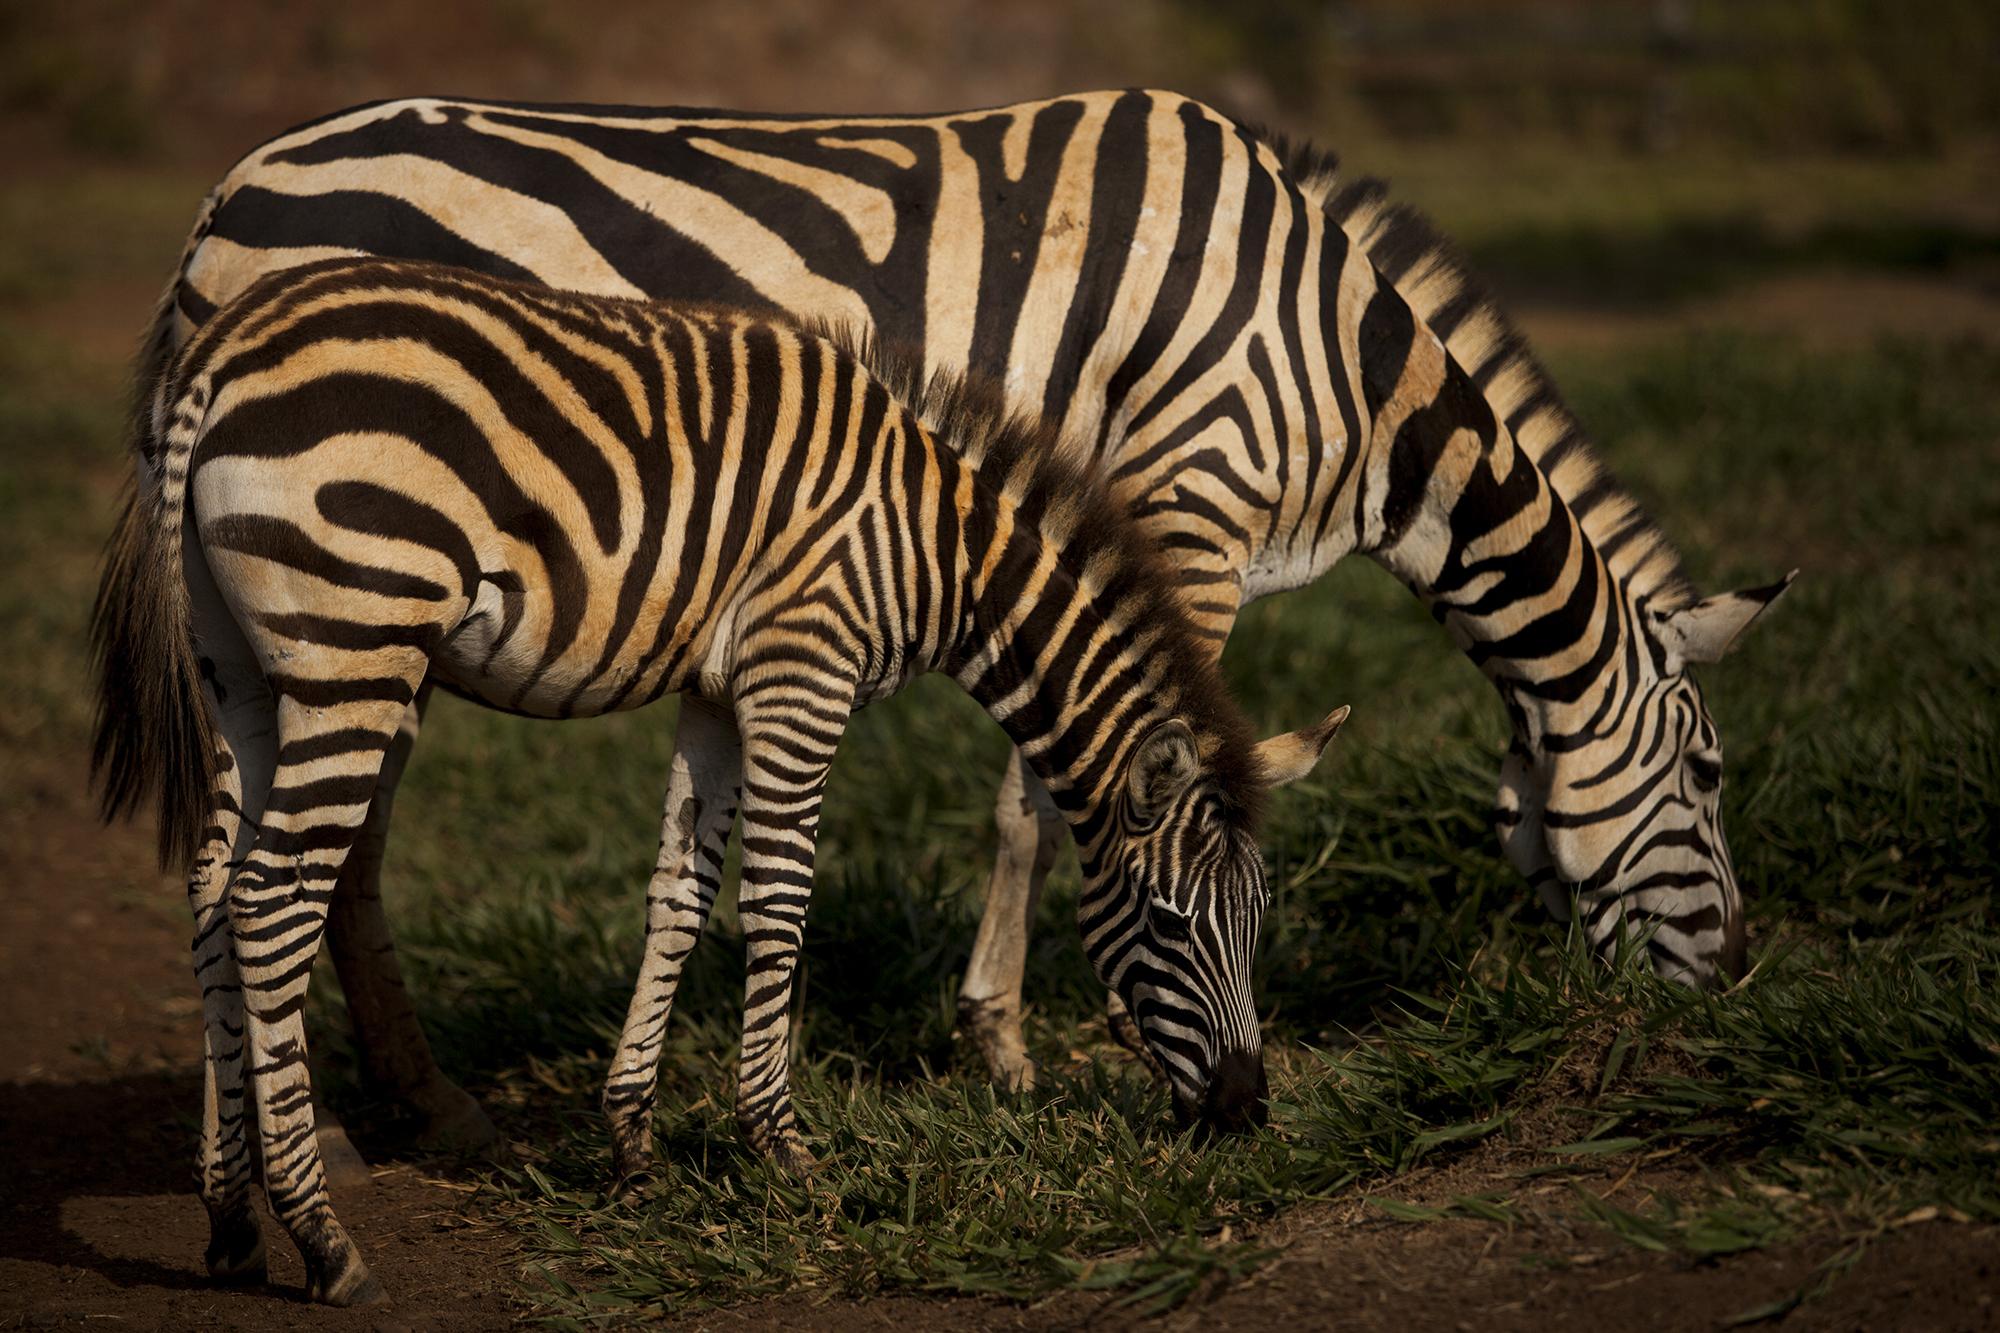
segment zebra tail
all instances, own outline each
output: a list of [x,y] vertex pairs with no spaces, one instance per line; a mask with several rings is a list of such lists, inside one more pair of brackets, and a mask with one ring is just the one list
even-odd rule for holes
[[[203,200],[173,276],[162,293],[137,354],[126,426],[132,464],[104,553],[91,617],[89,641],[94,675],[99,687],[91,770],[99,790],[101,814],[108,823],[135,810],[151,784],[141,709],[150,690],[136,665],[149,660],[146,645],[155,627],[155,574],[163,554],[149,513],[158,476],[155,433],[156,403],[174,358],[178,292],[197,248],[207,237],[222,194],[220,187]],[[170,864],[187,838],[198,837],[199,829],[172,835],[162,806],[162,864]],[[181,582],[176,524],[175,557],[168,568],[177,584]],[[203,747],[204,764],[213,764],[212,751]],[[200,800],[207,802],[207,785],[200,787]]]
[[119,597],[108,605],[101,595],[94,627],[99,686],[91,761],[106,822],[134,812],[150,792],[156,792],[161,867],[175,869],[190,864],[209,822],[216,771],[215,725],[204,696],[182,554],[188,476],[209,400],[210,378],[205,372],[196,376],[169,406],[163,402],[155,417],[157,469],[127,501],[124,518],[132,536],[111,552],[105,585],[116,579]]

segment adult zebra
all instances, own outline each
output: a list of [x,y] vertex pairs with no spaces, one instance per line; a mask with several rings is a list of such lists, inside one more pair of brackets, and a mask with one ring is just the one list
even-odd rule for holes
[[[1575,902],[1598,949],[1639,933],[1660,972],[1704,985],[1743,967],[1741,900],[1719,822],[1720,744],[1688,665],[1718,659],[1785,584],[1698,600],[1667,543],[1607,477],[1526,348],[1425,223],[1367,180],[1341,184],[1330,157],[1286,150],[1207,106],[1171,93],[1124,90],[934,117],[769,117],[720,112],[411,99],[346,110],[272,140],[233,167],[206,204],[142,359],[153,373],[215,307],[267,270],[332,254],[374,253],[433,259],[598,293],[724,300],[856,323],[919,347],[931,368],[978,370],[1096,447],[1136,523],[1176,561],[1191,614],[1218,650],[1244,601],[1308,583],[1348,552],[1367,552],[1416,592],[1501,692],[1515,735],[1501,772],[1497,825],[1507,855],[1559,916]],[[331,940],[373,1074],[447,1127],[478,1114],[436,1071],[397,977],[378,895],[379,851],[403,746],[390,756],[372,818],[337,896]],[[961,990],[961,1014],[1003,1080],[1028,1076],[1018,1023],[1027,931],[1061,825],[1016,756],[995,803],[1001,844],[974,956]],[[111,547],[99,615],[116,615],[133,579],[136,522],[128,515]]]
[[[923,391],[921,371],[772,322],[728,311],[576,296],[432,265],[369,260],[326,262],[266,277],[209,321],[159,386],[154,409],[155,464],[143,480],[148,559],[103,697],[113,801],[159,788],[163,856],[189,865],[207,1053],[200,1173],[217,1276],[262,1277],[263,1245],[248,1199],[247,1075],[272,1208],[302,1249],[313,1298],[348,1305],[380,1295],[331,1206],[313,1132],[302,1010],[332,891],[409,703],[427,678],[494,708],[551,718],[597,715],[684,692],[694,696],[679,748],[695,765],[679,842],[684,866],[705,823],[725,838],[740,804],[746,984],[737,1113],[748,1143],[795,1171],[811,1167],[788,1091],[792,984],[810,896],[820,797],[851,711],[927,671],[946,671],[1008,731],[1076,835],[1085,883],[1077,914],[1093,969],[1130,1007],[1185,1119],[1231,1127],[1260,1116],[1265,1088],[1250,963],[1267,893],[1253,825],[1264,787],[1308,771],[1345,717],[1254,745],[1158,559],[1047,429],[1025,425],[962,384],[938,383],[905,407],[868,365]],[[647,960],[664,1024],[681,962],[699,937],[715,888],[690,869],[649,916]],[[645,1151],[653,1092],[619,1084],[606,1097],[622,1156]]]

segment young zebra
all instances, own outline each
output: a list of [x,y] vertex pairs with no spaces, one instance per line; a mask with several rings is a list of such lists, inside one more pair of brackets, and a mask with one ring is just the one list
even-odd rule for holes
[[[1413,589],[1497,687],[1515,729],[1500,781],[1498,828],[1508,856],[1560,917],[1580,900],[1586,934],[1604,952],[1639,934],[1662,974],[1707,985],[1744,968],[1741,897],[1720,823],[1721,745],[1689,666],[1717,659],[1785,585],[1700,600],[1665,541],[1605,474],[1534,360],[1438,236],[1370,181],[1343,181],[1328,156],[1284,147],[1201,103],[1170,93],[1127,89],[935,116],[813,117],[625,107],[552,107],[422,97],[348,109],[276,138],[237,162],[204,207],[145,354],[155,372],[190,331],[262,273],[321,255],[371,253],[438,260],[602,294],[726,300],[856,323],[921,349],[928,367],[984,373],[1022,410],[1048,412],[1101,456],[1129,513],[1172,560],[1200,631],[1218,650],[1245,602],[1311,582],[1349,552],[1366,552]],[[436,1070],[397,977],[378,895],[379,850],[406,740],[393,755],[334,907],[333,949],[373,1073],[450,1130],[478,1113]],[[960,1011],[1001,1078],[1027,1079],[1019,1021],[1027,929],[1063,823],[1017,758],[999,791],[1000,852]],[[109,641],[131,596],[138,524],[129,517],[114,543],[99,606]]]
[[[738,810],[744,823],[741,911],[748,962],[737,1112],[747,1142],[794,1171],[812,1165],[789,1097],[790,1007],[825,776],[851,712],[926,670],[947,671],[1006,728],[1075,833],[1085,876],[1078,917],[1093,968],[1133,1011],[1183,1116],[1228,1128],[1261,1115],[1264,1075],[1248,969],[1267,892],[1252,827],[1263,788],[1307,772],[1345,716],[1254,745],[1160,570],[1085,473],[1062,460],[1054,432],[1019,425],[975,392],[945,383],[906,406],[866,369],[870,354],[746,314],[580,297],[435,266],[334,260],[266,278],[206,325],[158,389],[140,600],[144,626],[105,685],[110,791],[127,802],[158,785],[163,857],[188,862],[208,1055],[199,1173],[218,1278],[261,1275],[244,1115],[254,1108],[270,1204],[306,1257],[312,1298],[345,1305],[380,1295],[329,1203],[313,1129],[301,1009],[330,900],[407,707],[426,678],[492,707],[547,718],[593,715],[687,693],[668,846],[686,862],[702,829],[723,837]],[[662,1021],[716,881],[692,870],[648,915],[646,1022]],[[652,1088],[625,1060],[606,1098],[623,1165],[644,1154]],[[915,410],[938,422],[951,448],[925,431]]]

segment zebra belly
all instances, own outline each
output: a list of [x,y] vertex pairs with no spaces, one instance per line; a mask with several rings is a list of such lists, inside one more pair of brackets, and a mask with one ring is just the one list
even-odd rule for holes
[[569,621],[559,615],[556,600],[545,586],[522,585],[510,572],[484,575],[467,616],[444,640],[431,665],[435,679],[454,692],[500,710],[544,718],[592,716],[635,708],[693,685],[725,619],[710,608],[680,616],[672,627],[661,627],[658,617],[641,616],[612,642],[599,621],[605,608],[585,607],[566,647],[552,655],[548,648]]

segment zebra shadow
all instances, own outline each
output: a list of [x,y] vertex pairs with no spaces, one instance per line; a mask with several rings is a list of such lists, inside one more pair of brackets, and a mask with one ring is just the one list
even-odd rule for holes
[[201,1096],[198,1075],[191,1073],[135,1074],[97,1082],[0,1084],[0,1260],[97,1273],[118,1287],[205,1288],[211,1285],[200,1260],[207,1227],[193,1178],[194,1123]]

